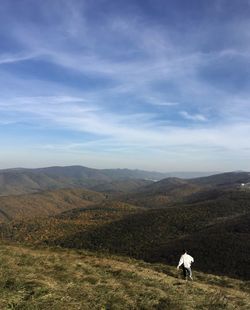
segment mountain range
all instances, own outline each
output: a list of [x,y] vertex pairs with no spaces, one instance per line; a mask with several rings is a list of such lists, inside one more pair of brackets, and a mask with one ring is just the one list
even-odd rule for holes
[[[53,167],[30,169],[20,168],[0,170],[0,195],[16,195],[63,188],[72,188],[81,187],[91,189],[98,188],[107,186],[108,183],[121,182],[125,180],[142,180],[150,182],[157,181],[170,176],[175,173],[169,173],[151,172],[140,170],[118,169],[96,169],[80,166],[68,166],[64,167],[57,166]],[[178,173],[178,172],[174,175],[179,176],[190,177],[202,175],[210,173],[196,173],[190,172]],[[122,192],[122,186],[120,186]]]

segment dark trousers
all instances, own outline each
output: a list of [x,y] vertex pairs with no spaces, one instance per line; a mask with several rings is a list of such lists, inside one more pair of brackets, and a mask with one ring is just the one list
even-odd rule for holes
[[191,268],[187,268],[183,266],[185,265],[182,266],[183,274],[184,278],[189,277],[187,276],[192,277],[192,273]]

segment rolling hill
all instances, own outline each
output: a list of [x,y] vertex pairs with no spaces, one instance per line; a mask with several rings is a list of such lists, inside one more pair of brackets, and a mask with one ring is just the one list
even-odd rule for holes
[[97,203],[105,199],[105,195],[103,194],[83,189],[62,189],[64,190],[46,191],[40,193],[20,195],[16,196],[4,196],[0,197],[0,222],[4,222],[13,220],[30,219],[30,218],[43,217],[57,214],[66,210],[69,210],[78,207],[86,207],[92,204]]
[[226,187],[232,186],[239,185],[243,183],[249,183],[250,181],[250,172],[234,171],[236,172],[230,172],[218,174],[213,175],[199,178],[191,179],[190,178],[190,182],[201,185],[215,186]]
[[120,180],[109,182],[102,183],[98,185],[92,187],[91,190],[99,192],[103,192],[109,195],[116,197],[117,195],[136,192],[141,188],[153,183],[153,182],[149,180],[135,179],[128,179],[124,180]]
[[204,187],[192,183],[188,180],[186,180],[175,178],[167,178],[160,181],[144,186],[140,188],[136,191],[131,193],[127,193],[118,197],[120,200],[140,206],[151,208],[156,208],[165,207],[183,200],[185,196],[186,197],[190,196],[190,195],[199,191]]
[[75,234],[86,232],[115,221],[120,220],[128,215],[143,212],[145,209],[130,205],[125,203],[107,200],[97,204],[93,204],[86,206],[73,209],[59,213],[56,215],[42,218],[38,217],[31,219],[17,220],[6,223],[2,223],[0,226],[0,233],[3,239],[34,244],[57,244],[58,237],[63,239],[68,238]]
[[138,188],[136,192],[129,193],[119,196],[119,199],[126,202],[140,206],[151,208],[169,207],[173,204],[198,200],[203,201],[213,198],[214,195],[221,195],[221,191],[231,189],[241,188],[242,183],[246,184],[250,182],[250,173],[246,172],[229,172],[231,173],[226,173],[209,176],[200,178],[190,179],[170,178],[166,178],[157,182]]
[[[63,188],[77,188],[82,187],[95,190],[95,188],[101,189],[107,185],[107,191],[112,191],[125,192],[126,189],[135,189],[139,188],[139,185],[146,185],[154,181],[158,181],[169,176],[176,175],[186,177],[192,177],[210,173],[194,173],[190,172],[182,173],[178,172],[174,173],[162,173],[139,170],[121,169],[96,169],[80,166],[68,166],[64,167],[57,166],[53,167],[30,169],[20,168],[0,170],[0,195],[16,195]],[[139,180],[139,184],[136,184],[135,180]],[[120,186],[114,183],[120,182]],[[129,183],[133,180],[134,183]]]

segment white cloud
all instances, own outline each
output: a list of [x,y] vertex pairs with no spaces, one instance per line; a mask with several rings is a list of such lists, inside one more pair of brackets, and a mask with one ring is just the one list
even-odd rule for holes
[[38,54],[31,52],[30,53],[8,54],[4,54],[0,55],[0,65],[3,64],[15,63],[18,62],[32,59],[38,56]]
[[179,102],[170,101],[166,101],[162,98],[159,98],[155,97],[148,95],[150,96],[147,96],[141,97],[145,99],[145,101],[153,105],[158,106],[172,107],[176,106],[180,104]]
[[180,115],[184,118],[188,120],[196,121],[200,121],[203,122],[207,121],[207,117],[201,114],[193,114],[189,113],[186,111],[180,111]]

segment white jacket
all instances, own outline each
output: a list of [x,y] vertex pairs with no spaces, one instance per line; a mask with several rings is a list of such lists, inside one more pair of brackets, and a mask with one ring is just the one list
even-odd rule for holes
[[185,268],[189,268],[191,267],[191,263],[195,262],[194,261],[194,258],[188,254],[186,253],[182,255],[179,261],[178,268],[183,264]]

